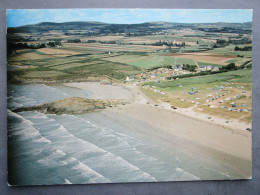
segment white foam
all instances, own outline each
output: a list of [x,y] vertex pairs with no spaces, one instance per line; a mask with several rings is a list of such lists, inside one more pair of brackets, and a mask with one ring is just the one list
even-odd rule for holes
[[65,179],[65,184],[73,184],[67,179]]
[[139,182],[142,181],[158,181],[153,177],[149,174],[144,172],[143,173],[138,175],[138,176],[134,178],[134,180]]
[[45,115],[40,113],[38,114],[38,112],[36,112],[37,114],[34,115],[27,118],[38,119],[47,119],[49,118]]
[[66,165],[67,163],[63,161],[60,161],[59,158],[66,156],[66,155],[67,154],[62,151],[58,149],[57,149],[49,155],[44,158],[37,160],[37,162],[43,165],[48,167],[51,166],[53,167],[61,165]]
[[183,170],[183,169],[177,167],[176,170],[178,172],[184,173],[186,175],[190,177],[191,177],[191,179],[201,180],[200,179],[200,178],[188,172]]
[[[20,115],[11,111],[8,108],[8,115],[14,117],[15,117],[21,120],[21,124],[18,126],[12,129],[12,135],[19,135],[22,140],[27,139],[32,139],[33,142],[40,142],[51,143],[51,141],[45,137],[41,135],[41,134],[38,129],[34,127],[34,123]],[[39,137],[38,139],[34,139],[37,137]]]
[[88,166],[80,161],[72,157],[71,159],[72,161],[76,161],[78,163],[72,167],[72,169],[79,170],[81,173],[83,175],[91,178],[91,183],[102,182],[102,181],[105,182],[111,182],[111,181],[100,174],[92,169]]
[[25,106],[24,105],[20,103],[18,103],[14,101],[9,101],[8,103],[8,107],[11,108],[17,108]]
[[54,152],[57,154],[64,156],[67,154],[62,151],[58,149]]
[[42,137],[36,140],[33,140],[33,142],[41,142],[50,143],[52,142],[48,139],[44,137]]
[[20,115],[11,111],[12,110],[7,109],[8,113],[8,115],[13,117],[18,118],[24,122],[25,122],[29,125],[33,125],[35,124],[30,121],[26,119]]
[[63,132],[63,133],[67,132],[74,140],[72,141],[78,144],[77,145],[84,149],[84,152],[99,152],[104,154],[103,157],[103,159],[99,162],[101,163],[100,166],[102,165],[103,167],[103,163],[108,162],[107,165],[111,165],[114,166],[115,164],[116,163],[119,167],[117,168],[121,169],[120,168],[124,170],[136,171],[141,175],[145,174],[146,176],[149,175],[149,177],[153,180],[155,180],[155,178],[154,178],[147,173],[143,171],[139,168],[130,163],[126,160],[125,159],[99,147],[96,145],[77,137],[76,137],[72,134],[62,125],[60,125],[60,127],[56,130],[59,130]]
[[45,86],[44,87],[49,89],[52,90],[58,90],[54,87],[51,87],[47,85],[43,84],[41,84],[41,86]]
[[204,168],[212,171],[220,174],[229,178],[231,178],[231,176],[229,174],[221,172],[211,168],[206,167],[202,167]]

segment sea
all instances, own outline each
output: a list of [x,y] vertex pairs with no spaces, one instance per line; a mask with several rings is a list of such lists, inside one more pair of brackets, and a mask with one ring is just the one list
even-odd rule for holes
[[[137,119],[131,118],[104,110],[104,111],[82,114],[65,114],[59,115],[43,113],[36,111],[13,112],[16,108],[32,106],[37,104],[46,103],[70,97],[76,97],[91,98],[91,91],[59,85],[29,84],[27,85],[8,85],[7,97],[8,107],[8,126],[7,130],[8,142],[8,181],[9,185],[38,185],[71,184],[107,183],[142,182],[173,181],[207,180],[212,179],[217,180],[239,178],[239,174],[228,167],[220,164],[211,159],[206,157],[203,159],[195,154],[191,153],[182,146],[186,142],[176,137],[163,137],[157,136],[158,128]],[[148,128],[151,134],[147,135],[147,132],[143,130]]]

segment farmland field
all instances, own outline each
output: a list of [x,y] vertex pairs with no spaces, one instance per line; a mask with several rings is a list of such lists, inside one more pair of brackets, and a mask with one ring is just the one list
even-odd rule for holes
[[50,55],[44,55],[34,52],[34,50],[29,50],[27,51],[20,51],[18,52],[9,59],[10,64],[11,63],[14,63],[19,62],[19,63],[24,60],[30,60],[41,59],[53,57]]
[[66,74],[58,71],[54,71],[50,70],[52,71],[31,71],[31,72],[24,75],[25,78],[44,78],[51,77],[55,77],[63,75],[64,75]]
[[[16,69],[14,73],[17,72],[18,75],[20,75],[19,79],[54,79],[58,80],[71,79],[77,79],[79,78],[87,80],[90,77],[102,78],[105,77],[108,79],[113,79],[124,80],[127,75],[131,75],[140,73],[141,71],[136,67],[122,63],[106,61],[101,59],[87,56],[71,56],[69,57],[51,58],[31,60],[23,61],[21,67],[28,67],[25,69]],[[27,66],[30,65],[30,67]]]
[[77,52],[69,51],[61,49],[51,48],[43,48],[36,50],[45,54],[49,54],[59,57],[57,56],[62,55],[66,56],[80,54]]
[[191,59],[180,58],[168,56],[156,55],[122,55],[114,57],[106,58],[106,60],[116,62],[124,63],[138,67],[145,68],[159,66],[167,65],[186,64],[195,65],[194,61]]
[[234,51],[234,49],[235,45],[230,44],[229,46],[218,48],[212,49],[214,50],[207,51],[204,53],[208,53],[216,55],[224,55],[237,57],[235,56],[239,55],[244,55],[242,56],[251,58],[252,56],[252,51]]
[[90,50],[92,49],[94,50],[98,50],[106,52],[111,51],[132,51],[149,52],[153,52],[157,50],[164,49],[167,47],[163,46],[159,46],[141,45],[125,45],[109,44],[91,43],[79,43],[81,44],[75,43],[66,43],[65,42],[64,47],[82,48],[86,48]]
[[226,56],[216,55],[201,53],[193,53],[195,54],[189,53],[184,53],[180,54],[167,54],[167,56],[172,56],[176,57],[189,59],[193,59],[200,62],[204,62],[207,63],[224,65],[228,64],[227,60],[228,61],[235,58],[236,57],[230,56]]

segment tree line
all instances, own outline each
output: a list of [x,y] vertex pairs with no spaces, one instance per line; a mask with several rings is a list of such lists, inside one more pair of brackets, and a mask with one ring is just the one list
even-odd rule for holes
[[22,43],[11,43],[7,44],[7,53],[8,55],[12,54],[16,52],[16,50],[23,49],[37,49],[41,48],[50,47],[61,46],[61,42],[57,41],[51,41],[47,43],[38,43],[34,44]]
[[235,63],[231,63],[227,65],[220,68],[219,71],[204,71],[195,73],[180,75],[170,77],[166,77],[167,80],[175,79],[180,78],[187,78],[191,77],[200,76],[206,75],[215,74],[231,71],[241,69],[248,68],[246,69],[251,69],[252,67],[252,60],[250,60],[245,62],[240,66],[236,66]]
[[235,46],[234,51],[252,51],[252,46],[248,46],[242,47]]

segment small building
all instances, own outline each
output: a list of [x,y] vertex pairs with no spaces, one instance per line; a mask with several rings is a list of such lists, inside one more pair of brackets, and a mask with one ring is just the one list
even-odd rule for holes
[[134,80],[134,76],[132,74],[131,76],[128,76],[126,77],[126,81],[133,81]]
[[211,65],[208,65],[206,68],[207,71],[211,71],[213,69]]
[[199,65],[198,70],[199,71],[206,71],[207,70],[207,66],[205,65]]
[[176,66],[175,64],[174,70],[182,70],[183,69],[183,65],[181,65],[177,64]]
[[218,66],[214,66],[216,67],[213,67],[212,71],[219,71],[219,67]]

